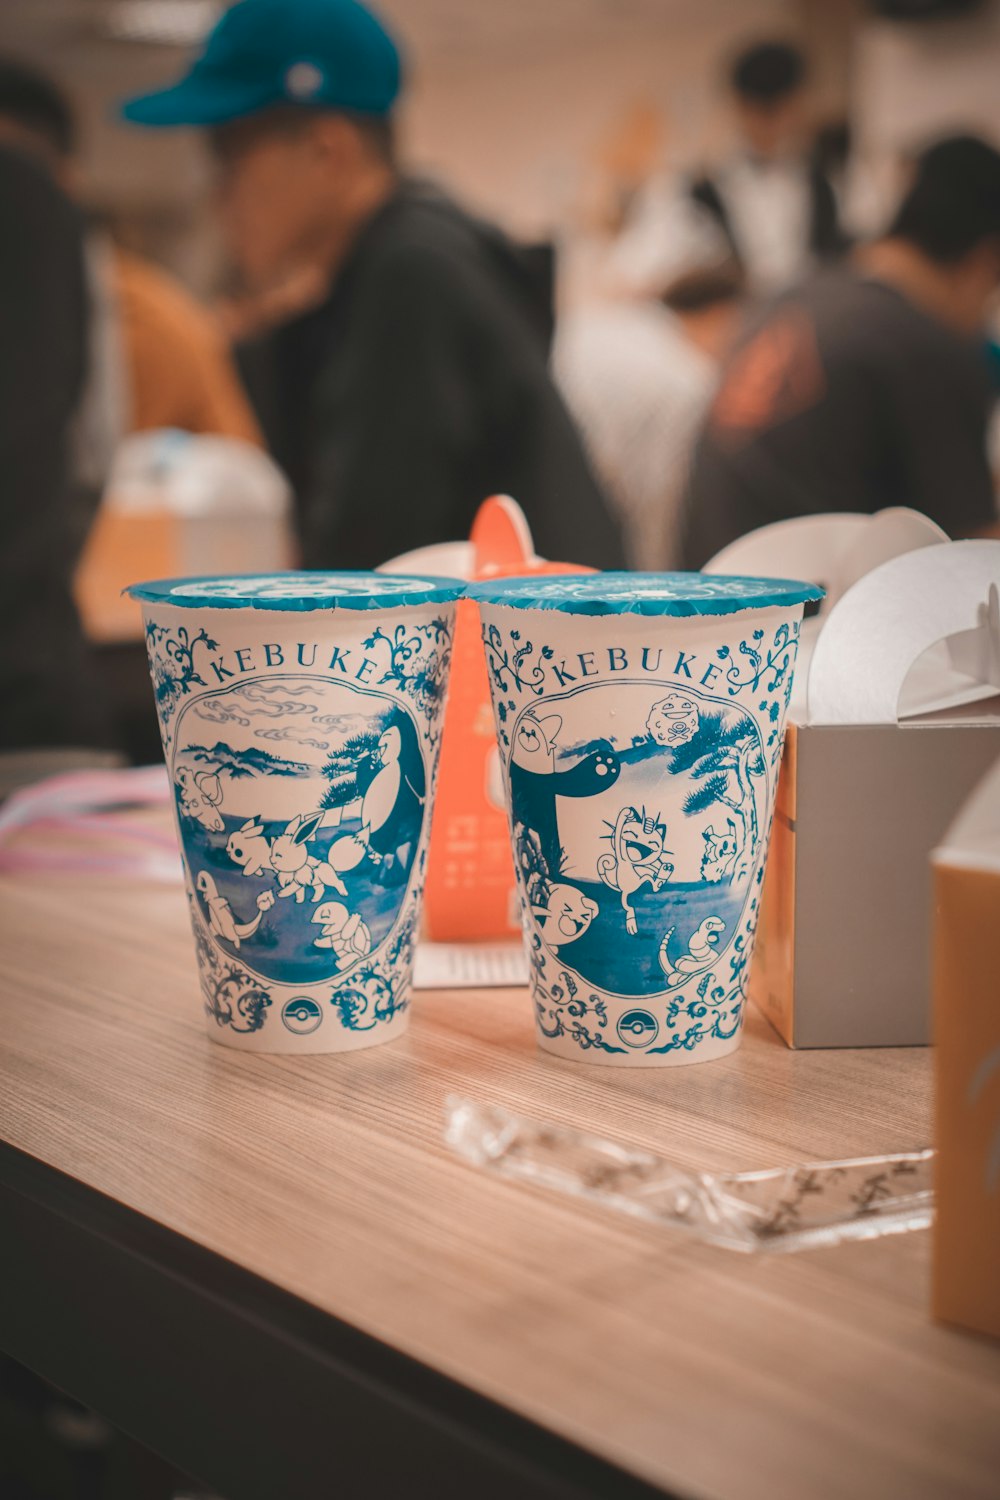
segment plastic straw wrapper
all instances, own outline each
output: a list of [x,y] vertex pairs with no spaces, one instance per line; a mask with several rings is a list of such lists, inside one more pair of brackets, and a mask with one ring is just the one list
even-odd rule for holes
[[728,1249],[768,1253],[794,1251],[925,1228],[932,1220],[931,1150],[822,1162],[731,1174],[713,1174],[678,1168],[658,1155],[568,1128],[452,1097],[446,1104],[445,1141],[471,1164],[532,1185],[553,1190]]

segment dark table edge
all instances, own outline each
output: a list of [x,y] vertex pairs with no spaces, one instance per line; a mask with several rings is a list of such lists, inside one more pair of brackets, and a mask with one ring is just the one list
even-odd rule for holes
[[0,1140],[0,1347],[13,1358],[94,1409],[133,1437],[231,1500],[312,1500],[337,1492],[353,1497],[410,1496],[462,1500],[574,1500],[640,1500],[666,1493],[38,1159]]

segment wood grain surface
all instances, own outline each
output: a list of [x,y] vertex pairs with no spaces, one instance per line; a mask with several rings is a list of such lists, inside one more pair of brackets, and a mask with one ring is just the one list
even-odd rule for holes
[[930,1323],[928,1308],[929,1236],[920,1233],[771,1259],[739,1256],[693,1243],[477,1171],[455,1160],[442,1143],[443,1104],[451,1092],[601,1131],[695,1167],[740,1169],[925,1146],[930,1136],[930,1060],[925,1050],[793,1053],[752,1013],[742,1050],[722,1062],[677,1069],[616,1071],[565,1062],[537,1053],[525,992],[418,993],[407,1038],[366,1052],[299,1059],[244,1055],[209,1043],[204,1026],[182,893],[96,877],[26,875],[0,880],[0,1135],[12,1144],[639,1475],[686,1496],[736,1500],[995,1497],[1000,1493],[1000,1347]]

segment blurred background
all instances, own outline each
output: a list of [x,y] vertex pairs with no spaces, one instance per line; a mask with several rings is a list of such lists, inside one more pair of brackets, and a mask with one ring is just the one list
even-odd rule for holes
[[[1000,283],[1000,0],[383,0],[378,13],[405,55],[406,86],[394,111],[396,150],[349,115],[346,135],[312,112],[326,83],[308,45],[299,57],[273,33],[277,101],[308,108],[308,146],[269,114],[284,166],[234,235],[231,182],[261,145],[236,118],[216,129],[143,129],[122,119],[121,102],[183,76],[224,11],[214,0],[1,0],[0,34],[0,796],[49,771],[160,760],[139,612],[119,591],[138,577],[376,564],[416,547],[464,539],[479,502],[507,489],[524,505],[540,554],[595,566],[696,567],[739,531],[784,515],[907,504],[926,510],[950,535],[995,534],[997,444],[987,458],[987,423],[999,384],[995,290]],[[0,1366],[0,1494],[7,1500],[164,1500],[194,1491],[187,1482],[61,1394],[9,1364]],[[318,198],[325,181],[331,209],[260,273],[259,237]],[[814,319],[806,345],[770,312],[775,298]],[[870,314],[849,265],[900,296]],[[462,208],[399,192],[410,173],[430,179]],[[964,138],[922,175],[914,160],[932,141]],[[923,197],[885,241],[901,200],[919,178]],[[740,345],[745,326],[771,329],[770,342]],[[302,174],[299,201],[281,194],[292,171]],[[829,267],[835,279],[815,294],[809,278]],[[768,502],[759,506],[749,492],[763,473]]]
[[[571,254],[581,241],[613,232],[636,191],[658,170],[696,168],[732,143],[734,129],[723,84],[725,65],[742,44],[773,36],[799,42],[810,62],[810,110],[816,130],[850,123],[855,169],[890,189],[902,155],[934,134],[958,128],[1000,134],[1000,7],[989,0],[628,0],[512,0],[498,6],[460,0],[386,0],[378,8],[410,54],[412,83],[401,107],[400,131],[408,162],[445,182],[464,201],[525,238],[557,236]],[[195,132],[147,135],[117,120],[119,100],[177,75],[224,8],[210,0],[4,0],[0,24],[2,47],[45,69],[68,90],[79,114],[81,195],[127,242],[168,266],[205,297],[219,289],[225,275],[205,211],[209,180],[205,157]],[[866,197],[854,207],[867,228],[879,205]]]
[[[736,536],[785,516],[903,504],[924,511],[950,535],[989,534],[996,523],[995,480],[984,456],[989,406],[1000,384],[994,295],[999,278],[1000,0],[385,0],[377,26],[350,0],[247,0],[230,28],[217,0],[3,0],[0,28],[0,213],[21,231],[0,242],[0,446],[9,480],[0,522],[5,608],[22,644],[0,649],[0,687],[12,709],[0,734],[0,794],[51,769],[159,758],[137,607],[120,590],[139,578],[306,567],[373,567],[400,553],[464,539],[481,500],[506,491],[523,506],[540,556],[601,567],[700,567]],[[769,307],[881,239],[916,178],[922,183],[907,232],[856,271],[895,291],[872,302],[856,278],[804,296],[813,334],[781,324],[740,361],[733,350]],[[861,358],[874,370],[866,399],[837,394]],[[918,154],[936,140],[961,139],[921,177]],[[159,94],[194,68],[196,103]],[[862,350],[841,347],[843,330],[869,328]],[[857,442],[841,440],[846,399]],[[746,411],[765,415],[747,444]]]

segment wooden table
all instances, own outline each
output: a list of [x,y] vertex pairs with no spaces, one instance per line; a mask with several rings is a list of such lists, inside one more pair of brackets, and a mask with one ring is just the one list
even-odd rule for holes
[[0,881],[2,1068],[0,1103],[0,1345],[232,1500],[289,1500],[318,1496],[495,1497],[668,1494],[734,1500],[995,1497],[1000,1491],[1000,1347],[930,1323],[926,1233],[775,1258],[748,1258],[673,1237],[477,1171],[454,1159],[442,1142],[443,1102],[453,1092],[612,1134],[694,1167],[743,1168],[924,1146],[929,1138],[929,1056],[921,1050],[794,1054],[753,1014],[742,1051],[724,1062],[669,1071],[612,1071],[539,1056],[524,992],[419,994],[406,1040],[349,1056],[296,1059],[241,1055],[206,1041],[182,894],[105,878],[27,875]]

